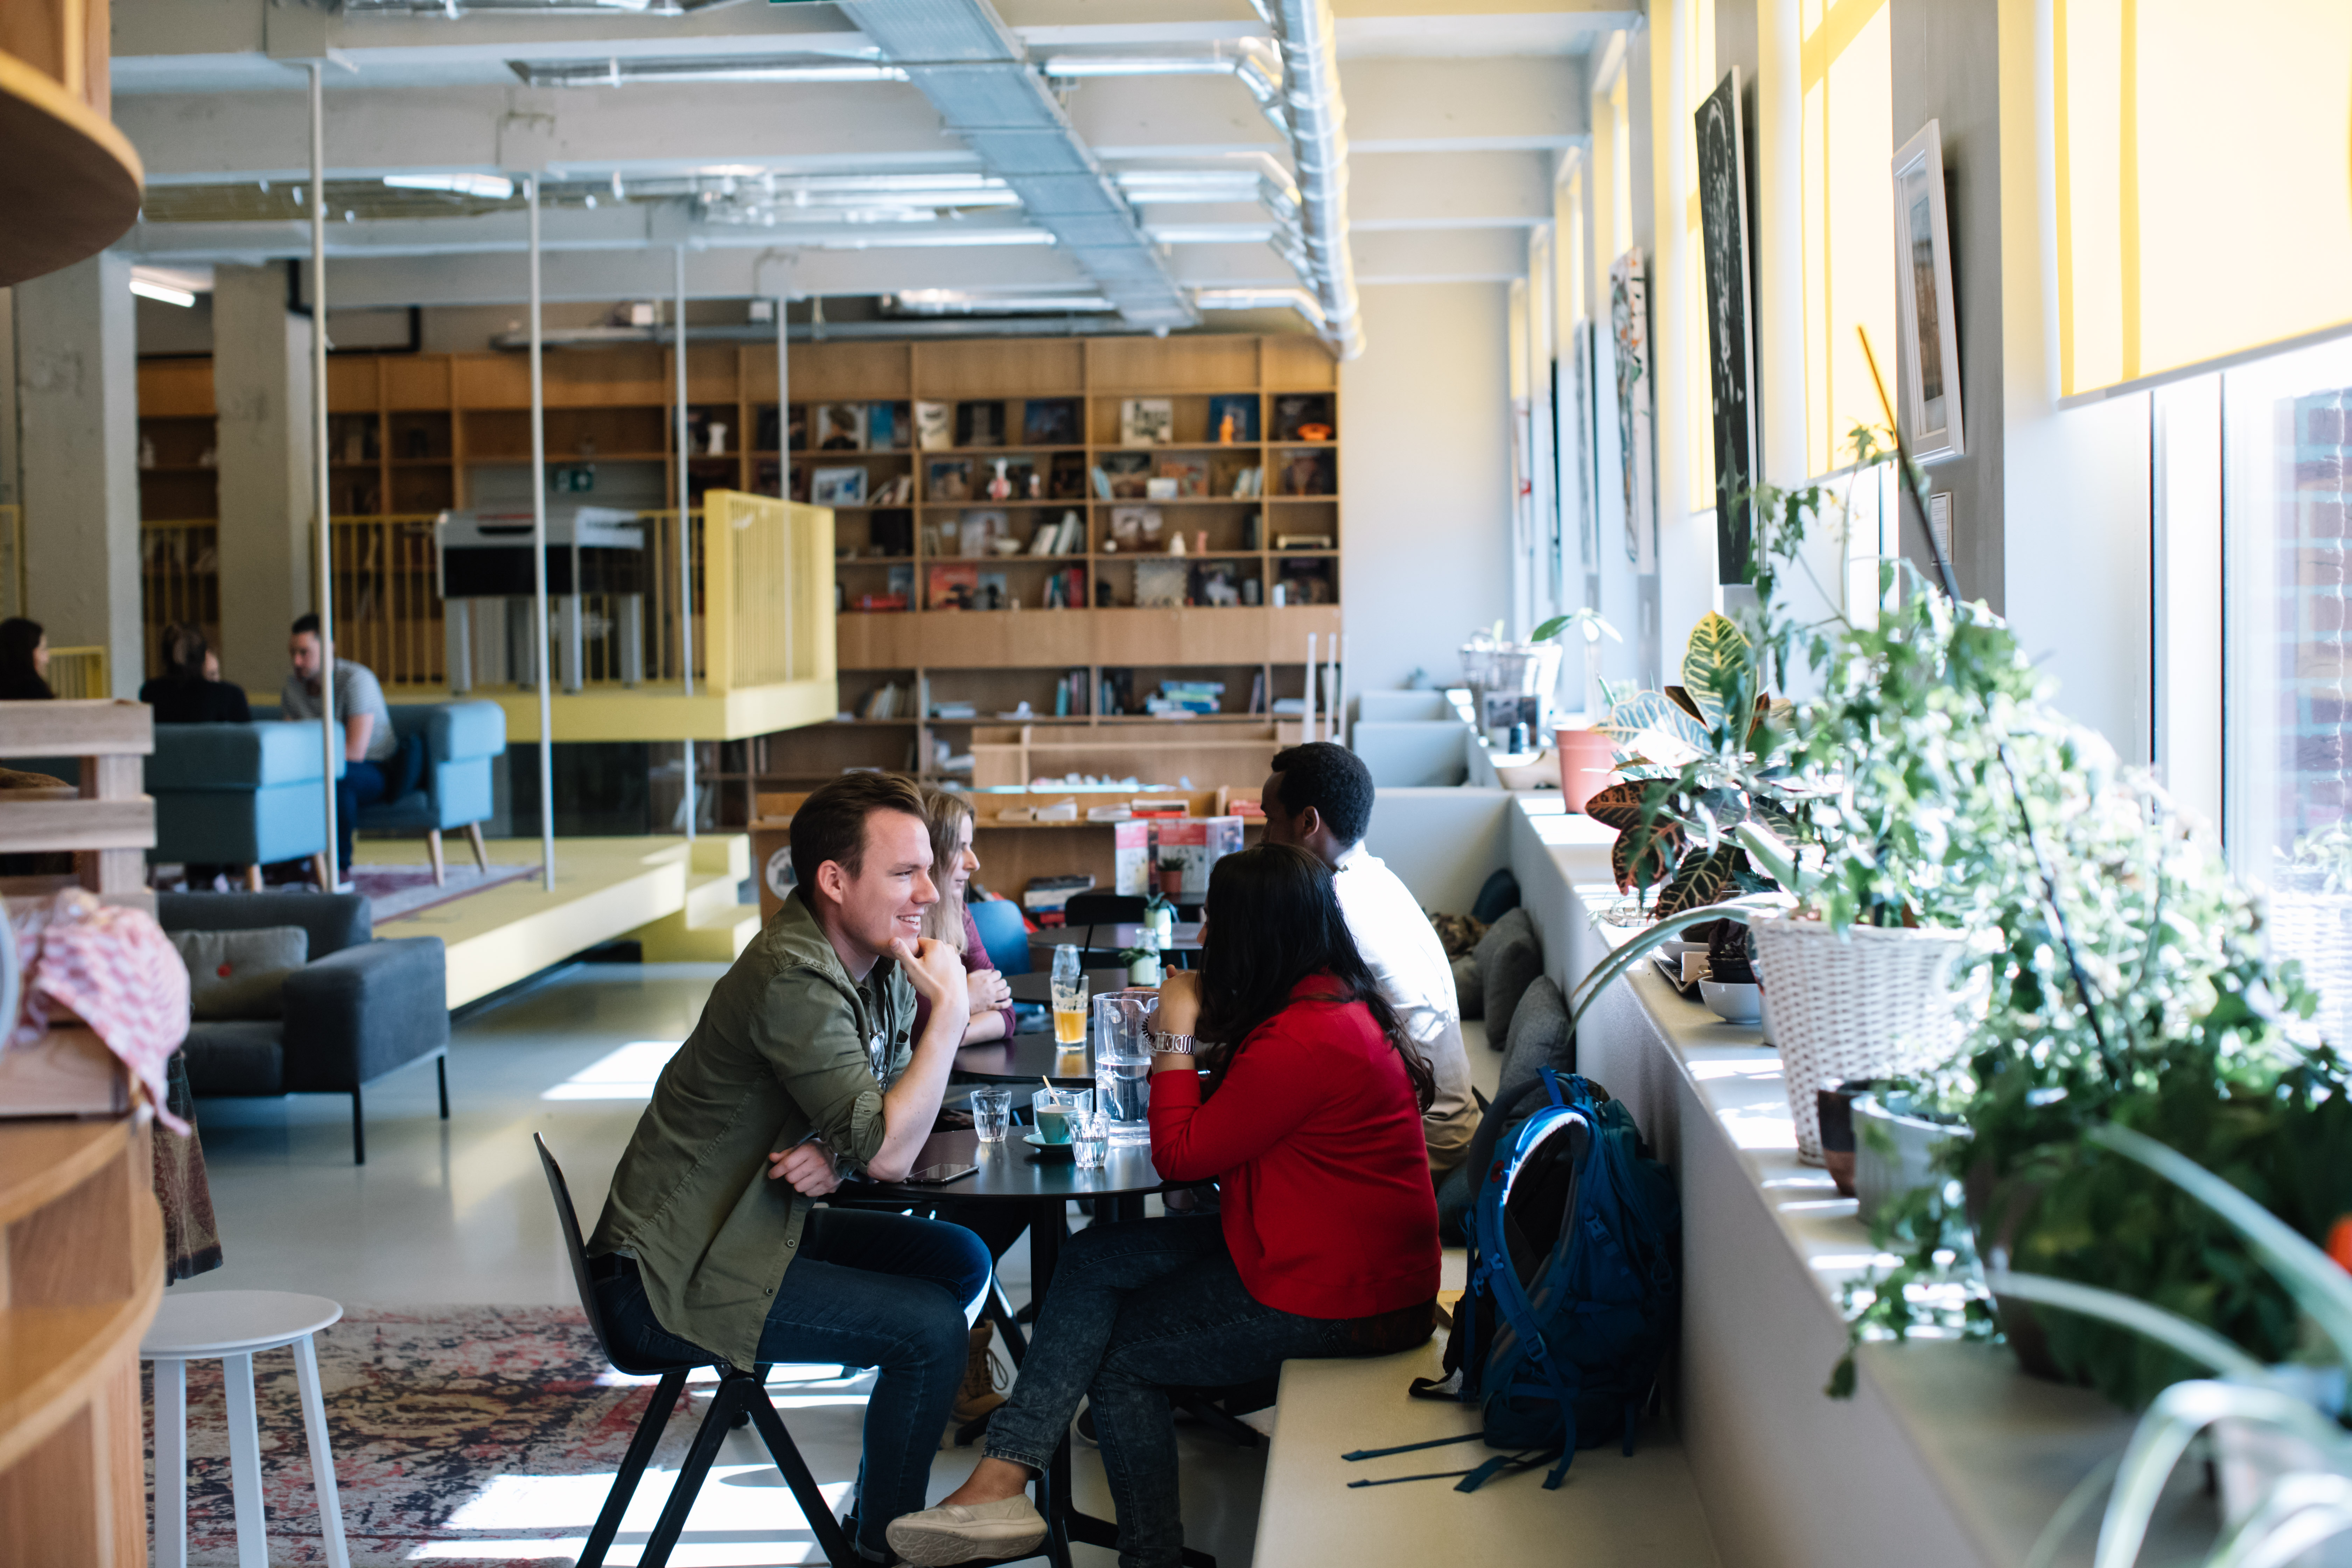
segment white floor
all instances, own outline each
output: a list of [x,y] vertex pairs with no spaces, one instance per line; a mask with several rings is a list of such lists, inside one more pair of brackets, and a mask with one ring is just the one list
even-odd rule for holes
[[[564,1165],[585,1226],[601,1208],[608,1179],[661,1064],[690,1029],[720,968],[715,965],[579,965],[469,1014],[456,1025],[449,1065],[452,1121],[438,1121],[431,1065],[411,1067],[368,1091],[368,1164],[351,1164],[349,1100],[336,1096],[202,1102],[200,1124],[226,1263],[175,1289],[277,1289],[323,1294],[352,1306],[571,1305],[577,1300],[530,1134],[542,1131]],[[672,1559],[681,1568],[730,1568],[815,1561],[813,1544],[772,1468],[749,1432],[733,1435]],[[1265,1458],[1184,1430],[1182,1475],[1188,1544],[1214,1554],[1223,1568],[1244,1568],[1251,1561]],[[831,1496],[845,1496],[856,1467],[861,1385],[829,1384],[780,1403],[816,1477]],[[488,1487],[466,1521],[482,1531],[573,1524],[583,1535],[602,1499],[602,1486],[532,1485],[529,1477],[504,1476]],[[630,1563],[667,1489],[657,1476],[641,1490],[612,1562]],[[1101,1517],[1112,1513],[1097,1458],[1078,1448],[1077,1501]],[[934,1469],[934,1497],[951,1489],[969,1470],[969,1450],[943,1455]],[[1015,1301],[1027,1300],[1026,1243],[1009,1253],[1001,1272]],[[1471,1024],[1475,1079],[1491,1090],[1498,1059]],[[1109,1563],[1112,1552],[1079,1547],[1080,1563]],[[475,1545],[492,1557],[494,1539]]]

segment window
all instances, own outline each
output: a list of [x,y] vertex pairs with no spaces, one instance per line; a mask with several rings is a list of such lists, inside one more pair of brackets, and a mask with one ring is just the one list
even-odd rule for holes
[[1894,153],[1890,23],[1885,0],[1801,0],[1802,153],[1807,455],[1811,472],[1827,473],[1851,461],[1849,435],[1857,425],[1883,426],[1884,417],[1855,329],[1865,326],[1883,357],[1895,342],[1896,312],[1891,163]]
[[2093,391],[2275,343],[2352,321],[2345,258],[2352,253],[2352,8],[2341,0],[2263,0],[2263,5],[2216,8],[2207,0],[2052,0],[2052,55],[2061,393]]
[[2303,960],[2322,997],[2321,1030],[2339,1046],[2352,1036],[2352,893],[2326,887],[2330,868],[2351,866],[2352,774],[2352,342],[2339,342],[2229,371],[2222,378],[2223,484],[2224,815],[2231,858],[2241,874],[2273,888],[2270,933],[2276,951]]

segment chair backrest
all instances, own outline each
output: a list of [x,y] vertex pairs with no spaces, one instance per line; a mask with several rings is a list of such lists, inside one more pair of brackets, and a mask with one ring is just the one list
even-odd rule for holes
[[992,966],[1004,975],[1026,974],[1032,971],[1027,928],[1018,905],[1008,898],[967,903],[967,908],[982,937]]
[[1073,926],[1140,921],[1144,917],[1148,900],[1142,897],[1096,892],[1072,894],[1066,906],[1065,920]]
[[299,925],[308,933],[310,961],[372,941],[372,906],[364,895],[310,892],[257,893],[165,893],[157,897],[156,920],[166,931],[246,930]]
[[562,1171],[542,1134],[534,1131],[532,1137],[550,1187],[566,1250],[584,1313],[602,1352],[615,1368],[628,1375],[652,1375],[673,1369],[666,1365],[641,1365],[623,1359],[614,1349],[590,1271],[575,1209]]

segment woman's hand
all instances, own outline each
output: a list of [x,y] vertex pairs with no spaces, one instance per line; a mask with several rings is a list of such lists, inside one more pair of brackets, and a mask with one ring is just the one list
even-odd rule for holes
[[1176,1035],[1189,1035],[1196,1032],[1201,1009],[1199,972],[1195,971],[1172,971],[1163,976],[1156,1018],[1157,1032]]
[[1000,972],[991,969],[968,973],[966,978],[971,1013],[976,1016],[982,1014],[996,1012],[1012,1001],[1009,984]]

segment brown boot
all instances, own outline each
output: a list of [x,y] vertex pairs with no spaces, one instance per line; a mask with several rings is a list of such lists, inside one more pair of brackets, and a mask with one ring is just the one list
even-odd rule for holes
[[992,1352],[994,1324],[984,1318],[971,1328],[967,1370],[950,1415],[959,1425],[984,1417],[1006,1401],[997,1390],[1001,1370]]

